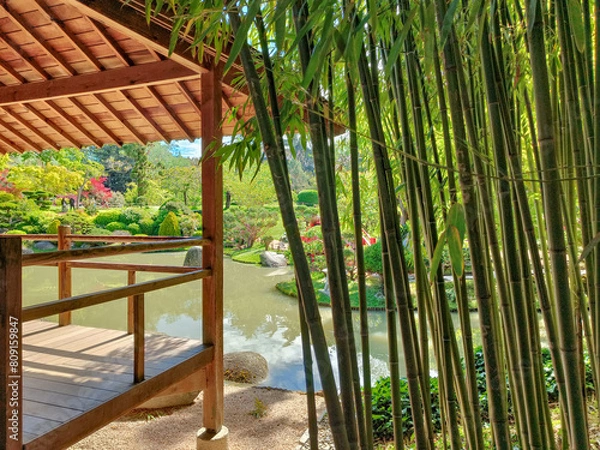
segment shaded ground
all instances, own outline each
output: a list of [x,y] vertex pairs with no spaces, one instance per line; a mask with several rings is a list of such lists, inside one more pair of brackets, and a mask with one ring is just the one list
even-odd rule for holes
[[[225,425],[230,429],[229,442],[229,450],[294,450],[298,447],[300,438],[307,426],[306,396],[296,392],[226,383],[225,388]],[[197,401],[193,405],[176,409],[135,412],[107,426],[70,448],[72,450],[195,450],[196,446],[196,432],[201,427],[202,401]],[[318,407],[322,407],[322,398],[318,397]],[[264,410],[264,416],[259,417]]]

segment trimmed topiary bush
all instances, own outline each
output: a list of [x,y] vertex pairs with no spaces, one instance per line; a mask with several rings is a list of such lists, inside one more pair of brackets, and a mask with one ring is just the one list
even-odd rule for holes
[[13,229],[15,230],[10,230],[5,233],[7,235],[23,235],[27,234],[25,231],[21,230]]
[[127,226],[125,223],[116,221],[114,222],[108,223],[105,228],[111,232],[119,230],[127,230]]
[[369,272],[373,272],[381,274],[383,273],[381,241],[379,241],[374,244],[366,247],[365,246],[364,253],[365,269]]
[[310,206],[314,206],[318,204],[318,194],[316,190],[305,190],[298,193],[298,197],[297,202],[298,204]]
[[103,228],[95,227],[91,229],[89,234],[92,235],[97,235],[101,236],[106,235],[111,235],[112,233],[108,230]]
[[158,234],[164,236],[181,236],[181,231],[179,225],[179,221],[177,217],[173,211],[170,211],[166,216],[162,223],[160,225]]
[[140,234],[141,230],[140,227],[141,226],[136,223],[130,223],[127,227],[126,229],[133,235],[135,235]]
[[81,211],[71,211],[60,217],[62,225],[67,225],[71,226],[71,232],[74,234],[89,234],[89,233],[93,227],[93,219],[86,214],[85,212]]
[[58,234],[58,228],[61,224],[61,222],[57,219],[56,219],[48,225],[47,232],[49,234]]
[[149,235],[153,235],[154,226],[154,222],[155,221],[150,218],[146,218],[139,221],[138,225],[139,225],[141,233]]
[[101,211],[94,219],[95,224],[102,227],[106,227],[109,223],[116,222],[121,222],[121,211],[117,210],[107,210],[105,211]]

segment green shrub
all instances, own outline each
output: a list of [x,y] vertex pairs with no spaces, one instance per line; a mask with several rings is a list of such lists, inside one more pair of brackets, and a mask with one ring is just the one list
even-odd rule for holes
[[179,222],[181,230],[184,236],[190,236],[194,234],[197,230],[201,228],[201,215],[193,213],[188,215],[181,217]]
[[376,243],[366,247],[365,246],[364,253],[365,270],[369,272],[373,272],[381,274],[383,273],[383,267],[381,250],[381,241],[376,242]]
[[[372,390],[372,398],[373,428],[374,434],[377,440],[388,440],[393,439],[393,422],[391,400],[391,386],[390,377],[386,377],[378,380]],[[414,426],[412,419],[410,401],[408,391],[408,383],[406,378],[399,378],[400,389],[403,436],[408,437],[412,434]],[[435,431],[441,431],[441,413],[439,404],[438,379],[433,377],[430,378],[431,384],[431,395],[432,417],[433,427]]]
[[146,218],[139,221],[138,225],[140,226],[140,231],[144,234],[151,235],[153,234],[154,226],[154,222],[155,221],[150,218]]
[[60,220],[56,219],[48,225],[47,229],[47,233],[50,234],[58,234],[58,229],[61,224]]
[[134,223],[139,224],[139,222],[145,219],[151,219],[152,214],[149,209],[131,207],[133,208],[128,208],[123,211],[121,215],[120,221],[121,221],[127,224],[131,224]]
[[139,234],[141,231],[140,225],[139,225],[136,223],[131,223],[126,227],[127,231],[128,231],[133,235]]
[[299,192],[297,202],[298,204],[310,206],[314,206],[318,204],[318,192],[315,190],[304,190]]
[[112,232],[114,231],[121,230],[127,230],[127,225],[122,222],[117,221],[109,223],[104,227],[108,230]]
[[111,235],[112,233],[108,230],[104,228],[95,227],[91,229],[89,234],[92,235],[97,235],[101,236],[106,235]]
[[5,233],[7,235],[23,235],[28,234],[24,231],[22,230],[12,229],[14,230],[10,230]]
[[177,217],[173,211],[169,211],[162,223],[160,225],[158,234],[162,236],[181,236],[181,231],[179,225],[179,221]]
[[39,228],[39,227],[32,225],[23,225],[18,228],[23,231],[27,234],[36,234],[40,231]]
[[94,219],[94,223],[99,226],[104,227],[110,223],[115,222],[121,222],[121,210],[109,210],[101,211]]
[[86,214],[85,212],[81,211],[72,211],[65,214],[60,217],[61,224],[71,226],[71,232],[74,234],[89,234],[89,233],[93,227],[93,219]]

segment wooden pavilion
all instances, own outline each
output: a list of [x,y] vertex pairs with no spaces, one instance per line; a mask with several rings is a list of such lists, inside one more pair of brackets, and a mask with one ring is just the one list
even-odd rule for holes
[[[129,286],[86,296],[71,296],[68,282],[72,266],[85,267],[86,263],[75,260],[101,255],[182,246],[181,242],[132,244],[102,249],[70,250],[69,241],[77,237],[63,232],[61,250],[45,255],[21,255],[21,237],[1,237],[0,244],[0,359],[0,378],[3,382],[0,392],[3,420],[0,430],[0,449],[64,448],[201,367],[205,374],[203,425],[209,435],[219,433],[223,420],[222,358],[222,176],[216,158],[208,157],[221,142],[222,135],[232,132],[235,120],[247,118],[247,94],[233,85],[241,76],[241,69],[236,65],[223,77],[223,68],[227,55],[215,58],[216,51],[206,48],[201,62],[190,50],[190,39],[182,36],[171,56],[168,52],[173,19],[162,13],[146,22],[144,0],[0,0],[0,153],[95,145],[151,142],[201,138],[205,157],[202,164],[203,238],[190,242],[204,246],[202,270],[177,275],[157,283],[162,287],[194,279],[202,279],[203,315],[203,342],[200,350],[162,373],[149,379],[144,378],[143,293],[156,288],[145,283],[135,284],[135,270],[151,270],[140,266],[128,267]],[[111,400],[95,402],[76,419],[63,421],[52,429],[28,436],[24,433],[23,386],[17,382],[23,375],[23,323],[61,312],[61,325],[68,327],[70,310],[124,297],[130,298],[134,344],[134,378],[130,389]],[[59,300],[38,306],[21,308],[21,267],[36,264],[53,264],[59,268]],[[46,325],[37,323],[27,331],[28,336],[40,336]]]

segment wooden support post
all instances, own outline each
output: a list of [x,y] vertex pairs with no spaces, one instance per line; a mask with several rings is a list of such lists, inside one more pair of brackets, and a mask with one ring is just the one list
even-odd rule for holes
[[[127,313],[127,333],[131,335],[134,331],[134,295],[128,296]],[[132,285],[136,283],[136,270],[128,270],[128,285]]]
[[[58,264],[58,275],[59,295],[59,299],[69,298],[72,294],[72,280],[71,269],[65,261]],[[58,250],[69,250],[71,247],[71,241],[67,237],[71,232],[71,227],[60,225],[58,228]],[[68,311],[63,313],[59,314],[59,326],[71,325],[71,311]]]
[[203,237],[211,239],[211,244],[203,248],[203,268],[212,270],[212,276],[203,280],[203,342],[214,346],[214,361],[206,368],[206,385],[203,402],[203,427],[211,433],[219,433],[223,424],[223,186],[222,169],[217,158],[212,155],[220,147],[222,140],[221,122],[222,118],[222,101],[221,74],[218,69],[214,68],[201,75],[201,99],[202,121],[201,125],[202,141],[202,191]]
[[0,426],[0,448],[7,450],[21,450],[23,437],[23,413],[22,408],[23,400],[22,355],[22,326],[21,321],[22,299],[22,278],[21,257],[22,249],[21,238],[17,236],[1,236],[0,242],[0,380],[3,384],[0,390],[0,405],[3,417]]
[[144,294],[133,295],[133,310],[134,332],[134,383],[138,383],[144,380],[145,376],[144,370],[145,362],[145,331]]

